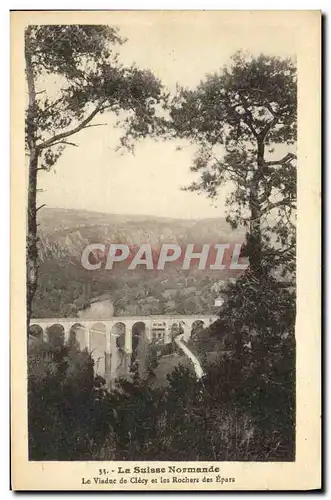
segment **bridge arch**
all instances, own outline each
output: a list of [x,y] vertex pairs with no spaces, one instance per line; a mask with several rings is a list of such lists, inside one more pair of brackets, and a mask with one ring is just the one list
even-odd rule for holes
[[111,336],[115,336],[116,340],[115,344],[116,344],[117,349],[122,350],[124,351],[125,345],[125,339],[127,327],[125,323],[121,321],[117,321],[119,322],[114,323],[111,329]]
[[34,339],[43,340],[44,332],[43,327],[42,329],[41,325],[37,324],[34,323],[29,326],[29,336],[33,337]]
[[126,375],[127,365],[128,365],[126,349],[126,337],[128,333],[128,327],[125,322],[121,321],[117,321],[112,324],[110,331],[110,346],[109,353],[106,353],[106,361],[107,359],[106,368],[110,375],[111,379],[115,379],[117,375],[118,376]]
[[70,327],[69,332],[69,337],[68,339],[69,343],[75,343],[80,348],[88,347],[86,344],[86,327],[81,323],[75,323]]
[[191,333],[190,335],[191,337],[198,333],[204,329],[205,329],[206,325],[204,321],[200,319],[196,319],[198,320],[193,321],[191,325]]
[[48,341],[51,345],[56,346],[64,345],[65,337],[65,330],[64,326],[60,323],[53,323],[55,324],[48,326],[46,333]]
[[132,326],[132,362],[134,361],[137,356],[139,347],[142,343],[142,341],[146,340],[147,324],[143,321],[136,321]]
[[183,335],[183,339],[186,341],[190,338],[191,332],[192,322],[193,321],[188,318],[183,318],[185,319],[177,319],[173,321],[172,320],[171,329],[171,337],[173,340],[176,336],[180,335]]

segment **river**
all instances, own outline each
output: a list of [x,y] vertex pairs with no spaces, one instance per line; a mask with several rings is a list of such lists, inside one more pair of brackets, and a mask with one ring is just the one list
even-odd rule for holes
[[113,304],[109,298],[101,300],[96,300],[87,308],[78,312],[78,317],[82,319],[108,319],[114,316],[114,308]]

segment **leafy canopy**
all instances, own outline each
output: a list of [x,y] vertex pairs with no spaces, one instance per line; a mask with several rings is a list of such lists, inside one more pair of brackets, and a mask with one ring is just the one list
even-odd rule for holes
[[[230,65],[225,67],[218,73],[208,76],[193,90],[180,88],[171,106],[172,134],[176,137],[187,139],[198,146],[191,170],[200,174],[198,181],[194,182],[186,189],[206,193],[209,198],[218,198],[220,186],[233,186],[225,202],[231,209],[227,219],[235,229],[239,224],[250,228],[250,237],[261,237],[266,248],[265,257],[270,265],[277,265],[281,260],[290,262],[293,269],[295,231],[293,214],[296,206],[296,170],[294,148],[297,130],[297,105],[296,66],[292,60],[263,55],[252,57],[237,53],[233,57]],[[289,148],[287,154],[281,158],[279,151],[285,147]]]
[[225,150],[230,152],[238,143],[251,142],[253,145],[257,138],[263,139],[266,145],[285,142],[294,144],[296,137],[296,68],[292,60],[268,56],[261,54],[258,58],[246,57],[241,53],[235,53],[230,66],[226,66],[218,73],[206,76],[196,89],[192,90],[181,88],[173,103],[171,114],[175,131],[177,136],[212,145],[221,144],[225,146]]
[[114,27],[98,25],[61,25],[51,26],[28,26],[25,35],[25,50],[27,65],[32,67],[36,98],[33,111],[33,123],[27,119],[27,133],[33,131],[38,150],[42,153],[42,168],[47,170],[51,168],[61,154],[65,145],[76,145],[66,140],[71,136],[84,128],[95,125],[90,123],[98,113],[111,112],[120,117],[120,124],[125,127],[126,135],[122,139],[123,145],[130,145],[133,139],[138,139],[152,133],[157,121],[155,117],[157,106],[161,104],[165,96],[160,81],[148,70],[142,70],[134,66],[126,67],[121,64],[116,49],[126,42]]

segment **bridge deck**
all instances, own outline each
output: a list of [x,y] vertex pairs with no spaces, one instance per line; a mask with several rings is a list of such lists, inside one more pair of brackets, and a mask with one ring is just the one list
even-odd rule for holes
[[120,316],[115,316],[107,318],[81,318],[77,317],[71,318],[31,318],[30,324],[41,323],[47,323],[51,322],[58,323],[71,323],[98,322],[118,322],[133,321],[137,322],[150,321],[174,320],[172,321],[197,320],[210,320],[214,321],[219,317],[214,315],[152,315],[148,316],[128,316],[124,317]]

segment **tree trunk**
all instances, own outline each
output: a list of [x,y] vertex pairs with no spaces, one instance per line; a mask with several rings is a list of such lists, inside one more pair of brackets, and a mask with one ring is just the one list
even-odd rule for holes
[[251,271],[258,274],[262,271],[262,246],[261,223],[261,208],[259,192],[260,188],[260,179],[263,174],[264,158],[264,141],[259,139],[257,147],[257,168],[253,176],[250,191],[250,203],[249,203],[251,214],[250,231],[248,235],[247,248]]
[[32,308],[32,302],[37,288],[38,276],[37,221],[37,210],[36,206],[37,184],[38,158],[38,149],[36,143],[36,96],[33,67],[29,44],[30,28],[27,28],[25,35],[25,52],[26,74],[28,86],[29,103],[27,112],[26,123],[26,127],[27,143],[30,155],[29,164],[29,176],[27,217],[28,221],[27,228],[26,265],[26,278],[27,294],[26,298],[27,304],[27,335],[28,333]]
[[37,211],[36,204],[37,182],[37,174],[38,156],[35,154],[30,156],[29,169],[28,215],[28,224],[26,257],[27,283],[27,328],[29,328],[32,308],[32,302],[37,288],[38,280],[38,253],[37,244],[38,240],[37,235]]

